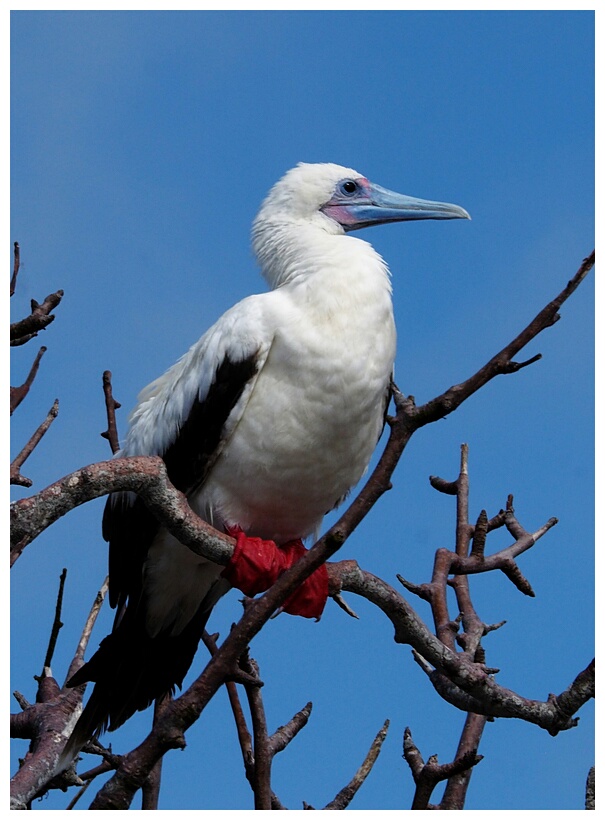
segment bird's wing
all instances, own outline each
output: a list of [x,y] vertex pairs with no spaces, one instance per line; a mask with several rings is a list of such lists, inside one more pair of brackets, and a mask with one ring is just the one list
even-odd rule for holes
[[[263,307],[268,294],[246,298],[232,308],[167,372],[141,392],[138,403],[131,416],[131,425],[120,456],[141,455],[160,455],[164,459],[171,482],[185,494],[201,486],[243,414],[257,378],[265,363],[273,340],[273,332]],[[136,598],[140,592],[142,566],[159,526],[144,504],[133,492],[119,492],[111,495],[107,502],[103,519],[103,536],[109,543],[110,604],[114,606]]]

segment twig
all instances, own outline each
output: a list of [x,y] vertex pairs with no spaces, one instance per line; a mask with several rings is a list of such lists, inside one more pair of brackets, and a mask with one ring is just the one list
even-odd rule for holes
[[[260,687],[248,684],[245,688],[252,719],[252,724],[254,748],[254,781],[253,785],[255,810],[271,810],[271,771],[272,757],[268,735],[265,711]],[[240,659],[240,663],[244,671],[258,679],[259,675],[258,663],[245,652]]]
[[331,596],[337,605],[351,617],[358,619],[360,618],[339,593],[336,593]]
[[[253,788],[254,778],[254,756],[252,738],[247,725],[235,682],[231,680],[226,680],[225,685],[236,725],[236,729],[242,755],[245,773],[250,784]],[[210,635],[204,630],[203,639],[212,656],[218,652],[218,648],[216,643],[217,635]]]
[[28,393],[38,371],[40,361],[47,348],[43,345],[38,352],[32,365],[28,375],[24,383],[20,387],[10,387],[10,416],[14,411],[23,400]]
[[13,272],[10,283],[10,298],[14,295],[16,288],[17,278],[20,266],[20,248],[19,244],[16,240],[13,245],[14,251],[14,261]]
[[462,749],[472,737],[476,738],[476,728],[468,729],[469,719],[467,719],[456,757],[451,763],[439,764],[437,755],[433,755],[425,763],[412,738],[410,729],[406,728],[404,734],[404,757],[409,766],[416,784],[416,788],[411,808],[415,810],[430,809],[455,808],[444,804],[436,805],[431,805],[429,801],[433,791],[437,784],[444,780],[454,780],[466,773],[481,760],[482,756],[476,754],[476,749]]
[[113,455],[120,449],[115,411],[121,407],[120,403],[114,399],[112,391],[112,384],[111,380],[112,376],[111,371],[107,370],[103,374],[103,386],[108,424],[108,429],[100,434],[103,438],[108,439]]
[[28,708],[31,704],[27,700],[23,694],[16,690],[13,693],[13,694],[19,705],[23,709]]
[[59,632],[63,625],[61,621],[62,602],[67,572],[67,568],[63,568],[60,578],[59,588],[57,598],[55,612],[49,643],[44,662],[43,667],[51,667],[54,652]]
[[106,577],[96,596],[83,628],[75,653],[68,670],[65,681],[67,682],[83,664],[84,656],[95,623],[100,611],[107,592],[109,579]]
[[383,726],[374,739],[368,752],[362,764],[348,785],[343,788],[335,797],[335,798],[324,807],[324,810],[342,810],[349,806],[353,798],[371,771],[380,753],[381,748],[387,734],[390,720],[386,720]]
[[31,315],[10,325],[10,342],[11,346],[18,346],[26,343],[36,336],[40,331],[45,329],[56,318],[50,312],[58,306],[64,294],[63,289],[48,295],[41,304],[35,300],[31,299]]
[[294,715],[287,724],[279,727],[269,738],[269,746],[272,756],[284,750],[287,746],[308,722],[313,706],[312,702],[308,702],[305,706]]
[[76,794],[68,804],[65,810],[73,810],[76,805],[83,796],[92,783],[94,779],[90,779],[82,786]]
[[25,446],[11,464],[10,475],[10,483],[28,487],[32,486],[32,480],[21,475],[20,470],[23,464],[31,454],[42,438],[58,414],[59,403],[57,398],[48,413],[46,418],[34,433]]
[[[157,810],[159,806],[159,799],[161,784],[162,764],[163,758],[160,757],[152,769],[142,787],[142,803],[141,808],[144,810]],[[155,701],[154,708],[154,723],[158,720],[170,700],[170,696],[166,696],[164,699]]]
[[[593,250],[583,261],[579,269],[566,286],[552,301],[541,310],[523,331],[470,378],[463,382],[450,388],[442,394],[424,405],[409,409],[416,429],[442,418],[450,413],[492,379],[498,375],[514,373],[522,366],[513,361],[513,357],[545,329],[551,326],[560,318],[558,312],[562,305],[574,292],[595,264],[595,254]],[[538,358],[534,357],[523,364],[525,366]]]
[[468,762],[468,766],[450,775],[442,798],[439,805],[440,810],[460,810],[464,808],[465,801],[468,788],[474,767],[484,757],[477,752],[487,718],[483,716],[468,712],[455,757],[455,761],[463,760]]
[[585,794],[585,810],[595,810],[595,768],[594,766],[589,769],[586,783]]

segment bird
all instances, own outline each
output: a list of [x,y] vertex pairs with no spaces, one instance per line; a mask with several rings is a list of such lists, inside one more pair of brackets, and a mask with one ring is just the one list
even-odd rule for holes
[[[339,505],[364,474],[383,429],[391,390],[396,343],[390,271],[373,245],[351,234],[358,229],[393,222],[427,219],[470,219],[468,212],[456,205],[404,196],[379,186],[351,168],[329,163],[300,163],[281,178],[267,195],[252,225],[252,247],[270,290],[246,297],[228,310],[173,366],[140,393],[123,446],[116,457],[161,455],[172,483],[185,494],[192,509],[216,529],[245,538],[261,538],[280,547],[318,534],[325,514]],[[117,611],[114,627],[89,661],[69,680],[69,687],[93,681],[95,687],[62,754],[63,765],[70,763],[88,739],[120,726],[133,714],[180,687],[191,664],[211,610],[230,587],[223,568],[189,550],[156,521],[134,492],[114,492],[108,498],[103,518],[103,536],[109,543],[109,600]]]

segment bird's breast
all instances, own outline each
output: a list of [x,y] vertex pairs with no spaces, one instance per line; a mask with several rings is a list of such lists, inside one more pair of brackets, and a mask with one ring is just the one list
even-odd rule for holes
[[242,416],[219,460],[215,465],[201,494],[202,512],[222,522],[239,524],[247,533],[281,542],[309,535],[318,528],[324,515],[338,503],[365,472],[383,425],[385,397],[393,367],[395,335],[390,298],[386,297],[355,311],[337,310],[294,310],[274,337],[270,353]]

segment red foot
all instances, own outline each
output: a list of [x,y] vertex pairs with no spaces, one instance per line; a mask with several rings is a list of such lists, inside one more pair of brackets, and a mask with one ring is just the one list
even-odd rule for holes
[[[222,574],[232,585],[250,597],[265,591],[291,566],[307,551],[299,538],[278,547],[273,541],[246,536],[239,526],[225,526],[226,533],[236,539],[237,543],[232,557]],[[290,614],[319,619],[323,611],[328,595],[328,578],[326,566],[322,565],[307,578],[303,583],[285,602],[283,609]]]

